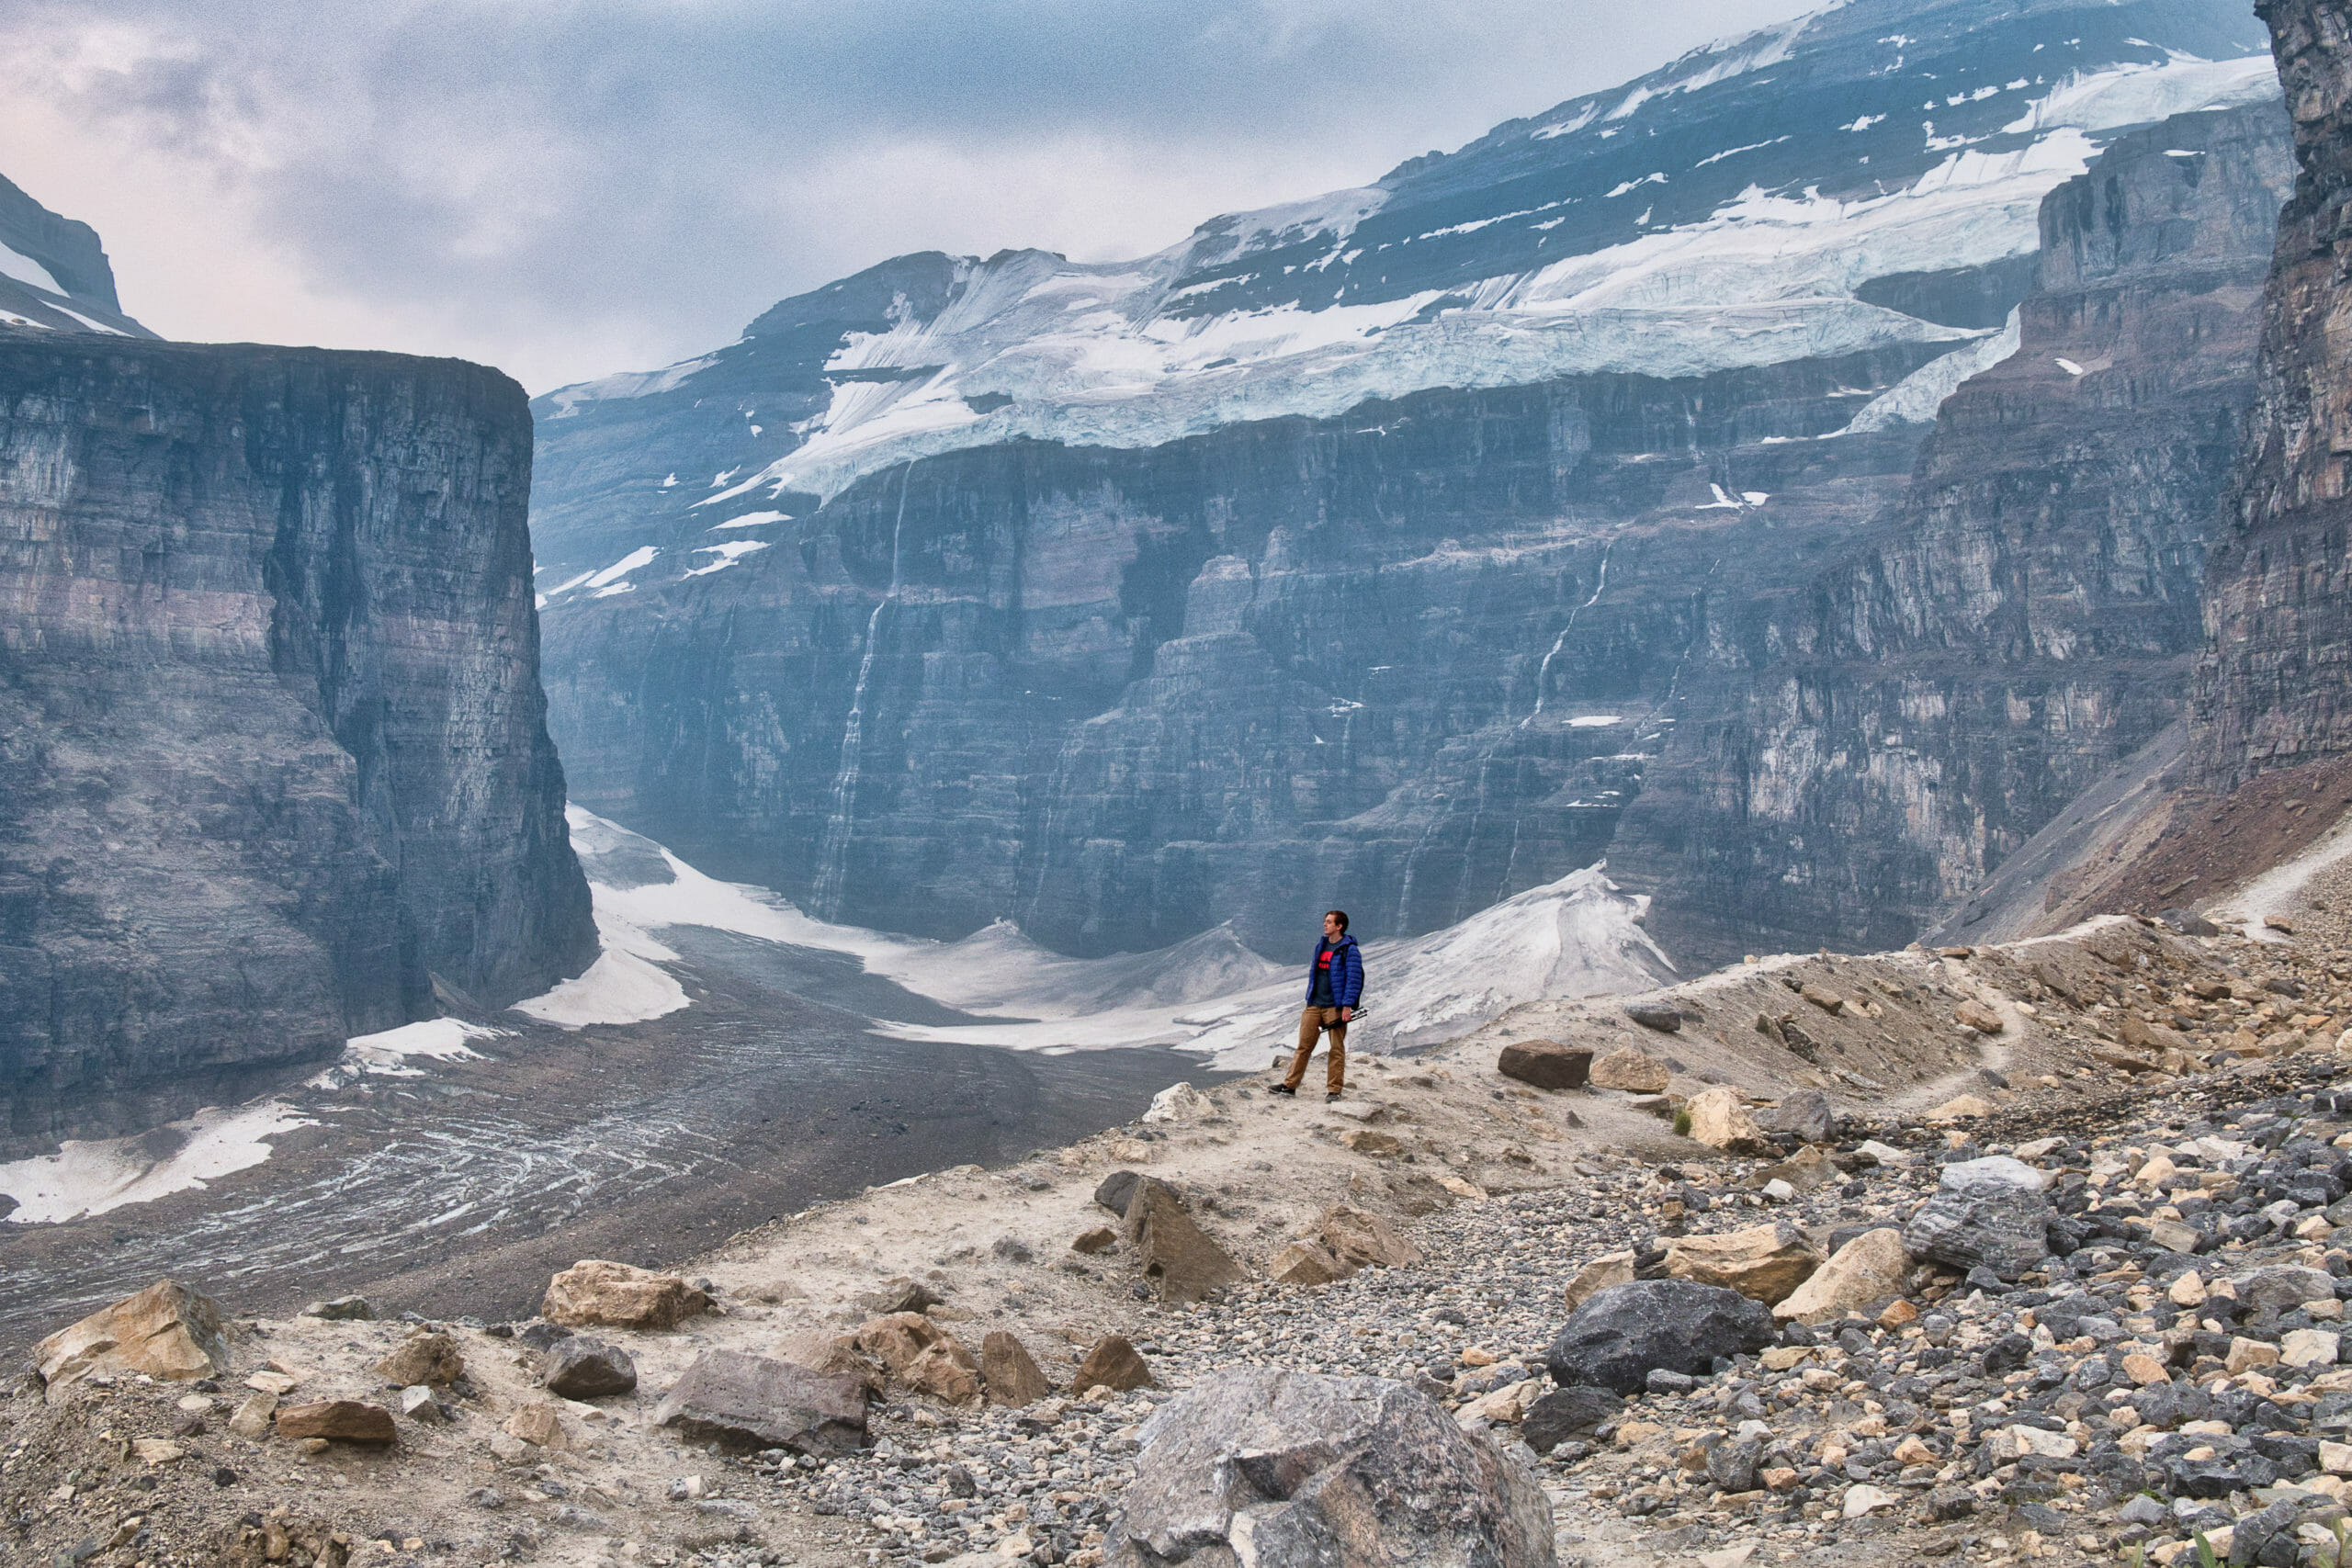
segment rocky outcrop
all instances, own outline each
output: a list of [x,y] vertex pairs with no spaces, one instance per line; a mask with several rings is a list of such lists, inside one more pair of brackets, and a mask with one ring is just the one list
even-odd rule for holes
[[153,1123],[339,1049],[345,1037],[435,1014],[442,998],[502,1006],[583,969],[596,951],[585,886],[564,833],[562,775],[544,728],[525,514],[530,431],[519,388],[477,366],[370,355],[172,344],[0,331],[0,1141],[34,1145],[62,1134]]
[[2263,319],[2258,388],[2241,469],[2208,575],[2206,619],[2211,648],[2198,670],[2193,760],[2204,784],[2227,789],[2257,773],[2352,750],[2352,404],[2346,345],[2352,333],[2352,23],[2341,6],[2311,0],[2267,0],[2256,8],[2269,24],[2291,119],[2299,172],[2293,196],[2280,220]]

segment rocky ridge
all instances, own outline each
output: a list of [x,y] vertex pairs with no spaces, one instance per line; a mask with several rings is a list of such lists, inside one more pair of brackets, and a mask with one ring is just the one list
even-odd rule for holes
[[[296,1320],[214,1319],[166,1292],[135,1310],[164,1332],[61,1337],[6,1408],[2,1516],[24,1551],[119,1540],[143,1560],[777,1563],[1117,1562],[1150,1512],[1133,1484],[1187,1485],[1169,1443],[1251,1368],[1301,1379],[1307,1406],[1369,1378],[1445,1414],[1505,1517],[1514,1473],[1541,1489],[1555,1533],[1508,1561],[1883,1562],[1891,1542],[1970,1562],[2177,1560],[2199,1532],[2254,1562],[2331,1562],[2352,1414],[2336,1292],[2352,1094],[2337,1037],[2352,1006],[2351,878],[2330,873],[2259,939],[2119,921],[1998,950],[1762,960],[1642,1001],[1533,1006],[1416,1058],[1362,1062],[1351,1097],[1319,1111],[1241,1082],[1170,1091],[1138,1122],[995,1172],[963,1167],[748,1231],[677,1279],[608,1264],[568,1271],[532,1323],[374,1322],[363,1303],[323,1303]],[[1665,1286],[1739,1305],[1715,1359],[1690,1332],[1619,1392],[1592,1385],[1573,1346],[1633,1332]],[[1534,1042],[1658,1064],[1668,1089],[1535,1090],[1497,1071],[1501,1046]],[[738,1438],[728,1376],[796,1390]],[[158,1348],[142,1372],[72,1348],[129,1339]],[[1271,1493],[1251,1517],[1314,1519]]]

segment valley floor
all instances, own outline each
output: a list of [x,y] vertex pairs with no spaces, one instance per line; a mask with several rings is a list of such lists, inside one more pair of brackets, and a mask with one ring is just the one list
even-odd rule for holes
[[[1671,1036],[1635,1029],[1616,1002],[1533,1004],[1416,1057],[1361,1060],[1340,1103],[1272,1098],[1253,1079],[1173,1097],[1167,1111],[995,1169],[967,1163],[747,1229],[693,1262],[719,1307],[668,1333],[599,1332],[636,1356],[638,1393],[576,1403],[537,1388],[542,1353],[514,1338],[506,1293],[467,1299],[397,1280],[370,1292],[386,1316],[412,1307],[448,1327],[468,1364],[437,1424],[407,1422],[386,1450],[233,1436],[223,1424],[256,1369],[279,1368],[299,1399],[388,1397],[370,1365],[413,1325],[260,1315],[236,1283],[167,1265],[237,1309],[231,1372],[210,1387],[19,1383],[0,1414],[0,1530],[22,1561],[805,1564],[1098,1562],[1148,1413],[1172,1393],[1216,1371],[1254,1363],[1413,1381],[1531,1464],[1552,1500],[1561,1562],[1599,1563],[2110,1560],[2135,1542],[2166,1562],[2188,1531],[2260,1511],[2300,1552],[2342,1512],[2331,1447],[2352,1423],[2352,1371],[2278,1364],[2299,1328],[2333,1334],[2335,1297],[2261,1310],[2220,1304],[2226,1278],[2250,1303],[2282,1265],[2352,1276],[2352,1253],[2331,1246],[2335,1210],[2255,1202],[2306,1149],[2352,1143],[2352,1092],[2335,1099],[2335,1037],[2352,1006],[2352,877],[2326,869],[2268,910],[2291,928],[2194,938],[2124,920],[1968,954],[1768,959],[1658,993],[1682,1018]],[[1629,1250],[1646,1267],[1677,1237],[1782,1220],[1814,1235],[1903,1220],[1947,1161],[2015,1148],[2078,1193],[2079,1247],[2007,1289],[1916,1269],[1898,1306],[1823,1327],[1689,1389],[1639,1394],[1538,1459],[1519,1438],[1571,1280],[1596,1257]],[[808,1357],[884,1309],[931,1297],[930,1320],[975,1346],[991,1330],[1018,1336],[1057,1390],[1024,1408],[945,1404],[893,1383],[875,1407],[873,1449],[834,1461],[722,1458],[682,1444],[650,1421],[656,1397],[706,1348]],[[1822,1184],[1773,1201],[1747,1160],[1678,1137],[1649,1104],[1609,1089],[1541,1093],[1497,1073],[1498,1047],[1529,1038],[1648,1048],[1670,1066],[1674,1097],[1727,1082],[1761,1103],[1811,1083],[1842,1105]],[[1168,1181],[1252,1279],[1208,1303],[1163,1304],[1127,1251],[1070,1245],[1114,1220],[1093,1195],[1120,1168]],[[1308,1289],[1267,1281],[1272,1257],[1340,1202],[1385,1217],[1423,1258]],[[1112,1333],[1141,1350],[1153,1384],[1117,1394],[1069,1388],[1078,1357]],[[2217,1180],[2134,1183],[2162,1151],[2195,1174],[2199,1147]],[[682,1252],[644,1206],[632,1241]],[[1989,1036],[1954,1023],[1968,1002],[2002,1019]],[[175,1456],[150,1463],[132,1444],[171,1438]]]

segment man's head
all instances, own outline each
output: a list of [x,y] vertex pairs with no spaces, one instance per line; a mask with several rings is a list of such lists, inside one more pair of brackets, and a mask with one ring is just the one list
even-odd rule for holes
[[1326,939],[1335,941],[1348,931],[1349,916],[1342,910],[1333,909],[1326,912],[1324,919],[1324,931]]

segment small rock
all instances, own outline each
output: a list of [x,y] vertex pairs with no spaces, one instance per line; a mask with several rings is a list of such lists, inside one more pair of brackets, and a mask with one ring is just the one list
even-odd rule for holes
[[1954,1016],[1957,1022],[1981,1033],[1996,1035],[2005,1030],[2005,1022],[1998,1012],[1980,1001],[1971,998],[1961,1001],[1954,1010]]
[[1860,1518],[1875,1510],[1894,1506],[1899,1500],[1894,1495],[1867,1483],[1857,1483],[1848,1490],[1841,1507],[1841,1516],[1848,1520]]
[[1405,1239],[1377,1215],[1362,1209],[1342,1203],[1326,1210],[1317,1225],[1323,1243],[1335,1257],[1355,1267],[1409,1267],[1424,1260],[1421,1251]]
[[1144,1178],[1137,1183],[1124,1217],[1124,1232],[1140,1262],[1145,1279],[1157,1282],[1161,1300],[1170,1304],[1190,1304],[1248,1278],[1246,1271],[1225,1249],[1198,1227],[1185,1212],[1172,1189],[1157,1180]]
[[1395,1135],[1381,1131],[1359,1128],[1348,1131],[1340,1135],[1340,1143],[1351,1151],[1374,1158],[1393,1158],[1403,1152],[1403,1144]]
[[570,1432],[555,1407],[541,1403],[519,1407],[501,1428],[508,1435],[535,1447],[554,1450],[567,1450],[571,1446]]
[[1287,1244],[1271,1261],[1268,1270],[1269,1278],[1279,1283],[1305,1287],[1326,1284],[1354,1271],[1352,1267],[1340,1260],[1317,1241],[1300,1239]]
[[1757,1122],[1769,1133],[1793,1134],[1809,1145],[1828,1140],[1834,1127],[1834,1111],[1826,1097],[1818,1090],[1804,1089],[1785,1095],[1777,1105],[1756,1113]]
[[1109,1173],[1098,1186],[1093,1196],[1093,1201],[1124,1218],[1137,1185],[1145,1179],[1133,1170],[1120,1169]]
[[375,1321],[377,1315],[370,1303],[364,1296],[351,1295],[326,1301],[311,1303],[301,1309],[300,1315],[331,1321]]
[[1570,1280],[1564,1292],[1566,1308],[1572,1313],[1600,1290],[1611,1285],[1632,1282],[1635,1274],[1635,1254],[1628,1250],[1606,1254],[1590,1261]]
[[1096,1226],[1083,1232],[1070,1242],[1072,1250],[1088,1255],[1099,1254],[1113,1247],[1116,1242],[1116,1233],[1108,1227]]
[[1521,1427],[1521,1438],[1540,1455],[1546,1454],[1560,1442],[1588,1434],[1601,1424],[1619,1418],[1624,1409],[1624,1401],[1611,1391],[1593,1386],[1559,1387],[1536,1398],[1525,1410]]
[[1732,1154],[1758,1152],[1768,1147],[1768,1139],[1736,1090],[1717,1084],[1691,1097],[1686,1108],[1690,1120],[1689,1136],[1700,1143]]
[[1799,994],[1804,999],[1833,1016],[1840,1015],[1844,1010],[1846,1004],[1845,998],[1815,984],[1806,982],[1799,988]]
[[1503,1047],[1497,1065],[1501,1075],[1548,1091],[1583,1088],[1588,1083],[1594,1053],[1588,1047],[1573,1046],[1547,1039],[1516,1043]]
[[373,1367],[377,1375],[396,1385],[447,1385],[464,1374],[465,1362],[454,1339],[443,1333],[419,1331],[413,1335]]
[[278,1396],[273,1393],[259,1391],[248,1394],[226,1425],[232,1435],[251,1440],[258,1440],[269,1432],[272,1416],[277,1407]]
[[1912,1263],[1900,1232],[1885,1227],[1870,1230],[1844,1244],[1775,1307],[1776,1317],[1814,1325],[1835,1319],[1900,1292]]
[[175,1462],[187,1457],[187,1450],[181,1443],[166,1438],[141,1438],[132,1440],[133,1455],[142,1462],[152,1467]]
[[1824,1263],[1823,1254],[1797,1226],[1778,1222],[1722,1234],[1677,1239],[1668,1246],[1665,1269],[1670,1278],[1727,1288],[1770,1306],[1784,1300]]
[[583,1335],[560,1342],[548,1351],[544,1385],[551,1392],[568,1399],[587,1400],[631,1392],[638,1387],[639,1376],[633,1359],[626,1349]]
[[1140,1120],[1149,1124],[1165,1124],[1213,1113],[1215,1104],[1206,1094],[1195,1089],[1187,1082],[1179,1082],[1157,1093]]
[[658,1273],[607,1260],[584,1260],[552,1277],[541,1310],[548,1321],[571,1327],[610,1326],[641,1330],[667,1330],[710,1308],[708,1295],[678,1276]]
[[391,1412],[380,1405],[348,1400],[333,1400],[280,1407],[276,1414],[277,1435],[287,1440],[326,1439],[373,1444],[390,1444],[397,1439],[397,1430]]
[[1023,1408],[1051,1393],[1052,1384],[1019,1339],[1008,1331],[991,1331],[982,1338],[981,1365],[987,1397],[991,1404]]
[[1657,1002],[1628,1002],[1624,1007],[1625,1015],[1635,1023],[1657,1032],[1671,1033],[1679,1032],[1681,1022],[1680,1013],[1671,1004]]
[[435,1425],[442,1423],[445,1417],[430,1387],[419,1384],[404,1388],[399,1397],[401,1416],[423,1424]]
[[1664,1093],[1670,1084],[1670,1072],[1663,1064],[1637,1047],[1629,1045],[1609,1052],[1591,1063],[1590,1082],[1595,1087],[1644,1095]]
[[1944,1122],[1984,1117],[1991,1114],[1994,1108],[1989,1102],[1975,1095],[1962,1094],[1924,1112],[1924,1119],[1929,1122]]
[[1119,1392],[1154,1385],[1154,1379],[1146,1360],[1126,1337],[1111,1334],[1097,1340],[1083,1358],[1073,1379],[1073,1388],[1081,1393],[1100,1385]]

